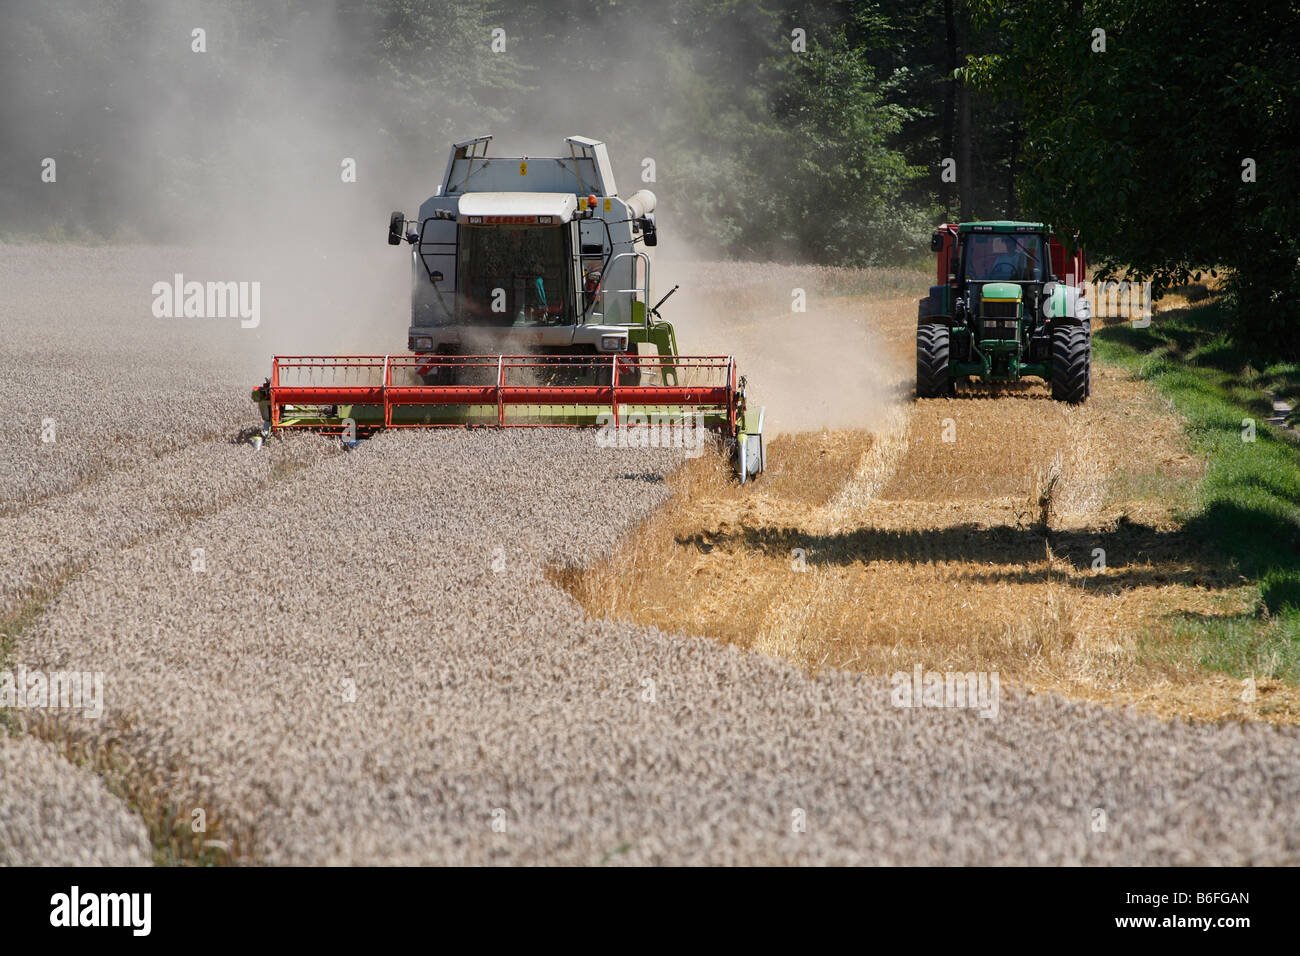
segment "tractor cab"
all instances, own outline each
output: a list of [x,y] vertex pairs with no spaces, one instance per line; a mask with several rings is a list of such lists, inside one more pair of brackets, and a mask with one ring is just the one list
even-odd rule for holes
[[970,233],[962,246],[962,279],[968,283],[990,281],[1041,282],[1047,278],[1046,259],[1046,243],[1043,235],[1030,233],[1022,234]]
[[[960,265],[958,302],[970,320],[968,324],[988,355],[989,374],[996,378],[1011,378],[1011,363],[1023,340],[1027,338],[1035,345],[1043,332],[1036,321],[1040,311],[1036,308],[1044,285],[1051,277],[1048,265],[1047,236],[1041,224],[971,223],[958,227]],[[1014,230],[997,228],[1005,225],[1013,226]]]

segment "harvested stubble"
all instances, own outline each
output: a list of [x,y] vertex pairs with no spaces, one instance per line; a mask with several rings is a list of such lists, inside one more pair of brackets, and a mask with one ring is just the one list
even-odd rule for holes
[[[382,435],[193,524],[104,559],[69,584],[46,617],[18,640],[21,660],[106,671],[107,718],[37,727],[96,746],[112,739],[152,772],[180,808],[217,807],[237,851],[267,863],[794,863],[1294,863],[1300,859],[1300,737],[1268,728],[1187,726],[1003,689],[1000,717],[987,721],[968,711],[896,708],[881,680],[837,672],[810,679],[792,665],[716,644],[585,617],[573,601],[546,583],[546,566],[591,561],[669,494],[659,477],[679,463],[677,452],[600,449],[590,434],[456,432]],[[207,572],[191,571],[190,547],[206,548]],[[1107,830],[1094,833],[1095,808],[1106,813]],[[807,832],[791,827],[802,811]]]
[[90,771],[67,761],[50,746],[29,737],[9,738],[0,727],[0,866],[139,866],[151,863],[152,851],[144,823],[107,790],[103,782]]
[[[781,436],[771,444],[771,468],[758,484],[741,489],[698,461],[673,477],[679,501],[636,532],[638,544],[585,574],[565,576],[564,584],[590,612],[717,639],[794,661],[811,670],[834,666],[885,675],[920,661],[937,670],[990,671],[1038,691],[1057,691],[1168,716],[1300,723],[1300,694],[1278,681],[1260,679],[1254,698],[1227,675],[1207,675],[1199,650],[1178,635],[1179,620],[1251,612],[1257,591],[1181,523],[1205,465],[1186,448],[1182,423],[1153,391],[1114,366],[1098,365],[1089,404],[1074,409],[1051,401],[1043,385],[964,386],[955,400],[927,400],[895,406],[871,435],[847,431]],[[915,300],[846,299],[883,345],[870,362],[887,376],[908,367],[914,356]],[[607,581],[633,576],[643,583],[633,598],[612,602]],[[1105,572],[1095,566],[1099,546],[1108,560]]]

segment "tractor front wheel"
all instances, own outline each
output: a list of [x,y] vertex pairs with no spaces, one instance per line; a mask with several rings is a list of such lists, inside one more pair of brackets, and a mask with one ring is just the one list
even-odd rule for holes
[[1052,369],[1051,388],[1053,399],[1073,404],[1081,404],[1088,398],[1091,388],[1091,341],[1090,330],[1085,326],[1061,326],[1053,330],[1051,344]]
[[917,326],[917,360],[915,392],[917,398],[937,398],[952,395],[955,391],[955,383],[950,374],[950,329],[942,323],[922,323]]

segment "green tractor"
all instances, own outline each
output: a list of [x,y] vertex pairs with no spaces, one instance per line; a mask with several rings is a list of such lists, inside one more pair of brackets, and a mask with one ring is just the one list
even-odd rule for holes
[[1010,382],[1033,376],[1048,382],[1054,399],[1074,404],[1085,402],[1091,392],[1091,308],[1083,285],[1086,265],[1081,247],[1069,252],[1042,222],[989,221],[941,225],[932,236],[931,250],[937,253],[937,283],[918,304],[916,394],[921,399],[955,395],[957,381]]

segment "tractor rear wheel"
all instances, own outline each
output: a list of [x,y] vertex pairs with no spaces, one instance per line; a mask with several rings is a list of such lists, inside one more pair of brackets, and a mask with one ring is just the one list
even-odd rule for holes
[[942,323],[920,323],[917,328],[916,398],[947,397],[955,392],[955,384],[950,373],[950,329]]
[[1089,329],[1085,326],[1060,326],[1053,330],[1051,344],[1052,368],[1051,389],[1053,399],[1073,404],[1083,403],[1089,396],[1091,389],[1091,338]]
[[1086,329],[1089,342],[1089,346],[1087,362],[1088,362],[1087,387],[1087,397],[1091,396],[1092,377],[1091,374],[1091,359],[1092,355],[1091,348],[1091,326],[1090,321],[1084,321],[1084,328]]

